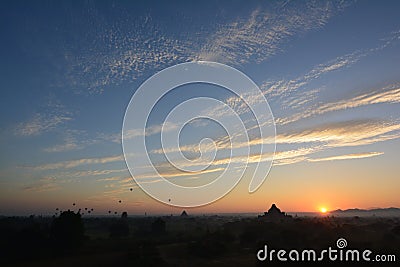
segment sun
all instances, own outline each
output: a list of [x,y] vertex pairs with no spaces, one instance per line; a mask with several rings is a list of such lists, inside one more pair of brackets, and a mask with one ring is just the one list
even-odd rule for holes
[[323,207],[321,207],[320,210],[321,213],[326,213],[327,212],[327,208]]

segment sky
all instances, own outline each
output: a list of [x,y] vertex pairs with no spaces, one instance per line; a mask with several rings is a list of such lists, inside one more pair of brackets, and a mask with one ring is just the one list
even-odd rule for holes
[[[94,208],[93,214],[105,214],[109,211],[126,211],[130,214],[155,214],[180,213],[182,208],[168,206],[147,195],[133,180],[124,159],[121,137],[125,112],[132,97],[141,84],[159,71],[180,63],[206,61],[226,64],[244,73],[256,83],[270,106],[276,129],[276,151],[270,172],[257,192],[249,193],[248,188],[255,164],[268,155],[253,153],[242,179],[234,189],[217,201],[200,207],[187,209],[189,213],[217,213],[264,212],[273,202],[284,211],[318,211],[322,206],[329,210],[353,208],[400,207],[400,188],[398,154],[400,147],[400,22],[398,1],[234,1],[209,1],[205,3],[186,1],[34,1],[4,1],[0,9],[0,82],[1,94],[0,117],[0,215],[54,214],[55,209]],[[254,126],[254,119],[239,97],[216,85],[197,83],[175,88],[159,101],[148,118],[145,137],[149,157],[161,176],[180,186],[200,186],[214,180],[223,172],[230,152],[240,150],[242,146],[227,146],[227,133],[221,125],[207,119],[196,119],[184,126],[179,137],[181,151],[189,160],[200,157],[199,144],[204,138],[214,139],[214,143],[205,143],[204,152],[217,148],[216,157],[203,172],[187,173],[172,167],[165,157],[177,150],[162,151],[160,130],[166,117],[177,105],[191,98],[208,97],[221,101],[238,113],[248,129]],[[140,178],[156,184],[158,179],[148,174],[141,160],[146,155],[134,154],[136,171],[141,169]],[[247,145],[254,147],[271,141],[254,134]],[[164,130],[176,130],[177,126],[169,124]],[[204,112],[214,116],[221,113],[209,110]],[[193,161],[192,168],[204,164]],[[253,96],[254,103],[260,100]],[[132,137],[141,138],[140,133]]]

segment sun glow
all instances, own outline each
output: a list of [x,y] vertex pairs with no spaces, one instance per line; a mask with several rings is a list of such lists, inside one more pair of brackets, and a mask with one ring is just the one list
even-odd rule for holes
[[327,212],[327,208],[323,207],[321,207],[320,210],[321,213],[326,213]]

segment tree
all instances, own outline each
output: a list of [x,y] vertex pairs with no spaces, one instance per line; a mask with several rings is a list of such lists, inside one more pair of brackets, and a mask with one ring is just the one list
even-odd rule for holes
[[60,216],[54,219],[51,226],[51,237],[55,244],[55,248],[63,250],[75,250],[80,247],[84,239],[84,227],[80,213],[75,213],[72,211],[65,211],[60,214]]

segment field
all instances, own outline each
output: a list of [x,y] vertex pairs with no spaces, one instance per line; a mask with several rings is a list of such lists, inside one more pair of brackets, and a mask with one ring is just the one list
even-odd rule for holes
[[[398,261],[398,249],[400,245],[400,218],[366,217],[295,217],[273,221],[262,218],[235,216],[195,216],[133,217],[125,216],[120,218],[114,217],[83,218],[71,211],[71,216],[78,218],[77,227],[68,219],[61,229],[55,226],[61,219],[46,217],[4,217],[0,219],[1,233],[1,266],[8,266],[178,266],[242,266],[271,265],[270,261],[257,261],[257,252],[267,244],[269,250],[292,249],[300,250],[313,249],[318,252],[329,247],[337,249],[336,241],[341,237],[347,241],[347,249],[372,250],[373,255],[394,255]],[[300,264],[313,265],[321,262],[280,262],[276,257],[272,259],[273,266]],[[393,266],[395,262],[369,262],[378,266]],[[333,265],[339,262],[330,262],[325,258],[323,263]],[[354,262],[340,262],[342,264],[354,264]],[[80,233],[79,225],[83,226]]]

